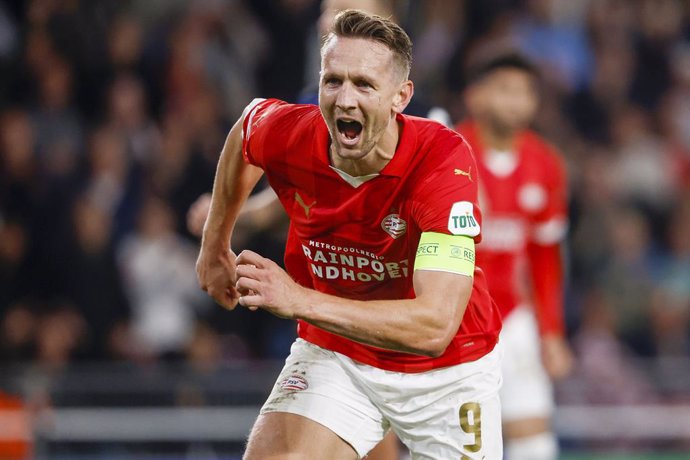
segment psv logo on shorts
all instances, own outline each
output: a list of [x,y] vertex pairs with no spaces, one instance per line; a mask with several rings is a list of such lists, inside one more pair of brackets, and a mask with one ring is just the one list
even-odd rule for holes
[[282,380],[279,384],[283,391],[301,391],[307,389],[309,385],[306,379],[302,376],[294,374]]
[[388,233],[392,238],[396,239],[401,236],[405,233],[407,228],[407,222],[400,218],[399,214],[390,214],[384,218],[381,224],[382,229]]

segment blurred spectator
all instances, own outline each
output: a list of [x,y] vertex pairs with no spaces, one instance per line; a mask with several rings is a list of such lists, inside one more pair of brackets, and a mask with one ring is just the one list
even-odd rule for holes
[[690,194],[686,193],[682,200],[676,208],[668,227],[669,252],[662,269],[660,279],[654,294],[651,313],[653,335],[657,346],[656,352],[658,356],[690,357]]
[[[286,100],[294,100],[304,85],[306,61],[306,54],[304,46],[309,33],[309,25],[314,24],[319,15],[319,2],[314,0],[257,0],[246,3],[260,21],[269,37],[271,46],[258,67],[256,77],[257,84],[260,94],[265,97],[274,97]],[[284,72],[289,68],[291,72]]]
[[662,213],[669,208],[678,186],[674,169],[675,164],[670,156],[670,151],[664,141],[654,134],[649,116],[641,110],[631,106],[625,106],[615,115],[612,128],[615,153],[614,163],[610,172],[613,186],[620,200],[637,200],[658,213]]
[[622,108],[626,104],[632,81],[633,70],[635,63],[635,56],[628,42],[619,43],[614,41],[612,43],[606,42],[596,48],[595,52],[596,68],[590,85],[579,90],[566,100],[566,104],[574,125],[585,138],[591,141],[603,143],[612,142],[611,124],[616,113],[620,113]]
[[129,319],[129,304],[124,292],[111,240],[112,216],[98,206],[87,196],[82,196],[75,204],[72,215],[74,240],[70,242],[69,254],[70,260],[63,273],[66,294],[74,303],[86,326],[80,357],[91,360],[103,360],[112,358],[118,355],[120,350],[113,349],[113,335],[118,331],[118,327]]
[[649,403],[656,399],[651,383],[631,361],[632,353],[618,341],[616,330],[616,325],[619,319],[615,310],[600,291],[594,289],[584,298],[582,323],[578,332],[573,338],[573,344],[578,357],[578,365],[570,383],[572,390],[566,395],[568,403],[585,403],[619,405]]
[[608,215],[615,211],[616,205],[613,188],[610,182],[609,173],[612,167],[612,160],[608,151],[604,148],[588,145],[586,154],[581,154],[578,175],[573,182],[578,193],[574,195],[572,226],[570,233],[571,259],[571,275],[574,286],[574,291],[579,292],[591,288],[600,277],[606,267],[611,245],[609,235]]
[[88,170],[84,186],[96,206],[112,216],[113,220],[112,236],[114,241],[118,241],[133,229],[139,206],[139,195],[141,191],[141,169],[131,160],[127,150],[127,138],[115,130],[107,127],[100,127],[90,137],[88,157]]
[[635,12],[638,29],[636,44],[638,59],[631,94],[631,100],[649,110],[656,109],[663,94],[671,82],[671,59],[674,41],[679,39],[683,31],[683,4],[677,0],[641,0],[638,4]]
[[33,127],[26,112],[21,110],[11,110],[0,114],[0,178],[0,202],[5,215],[16,216],[29,220],[38,204],[38,190],[40,186],[36,165],[35,150],[35,136]]
[[462,2],[449,2],[441,0],[423,2],[419,5],[422,10],[420,15],[416,18],[420,25],[416,33],[412,72],[411,78],[415,83],[415,91],[428,97],[434,97],[439,100],[444,97],[443,91],[443,85],[439,84],[443,75],[443,69],[450,58],[457,44],[461,41],[465,22]]
[[137,230],[123,242],[119,254],[120,264],[125,283],[125,289],[131,305],[131,319],[130,326],[131,338],[138,347],[142,356],[149,359],[159,357],[180,358],[192,340],[196,323],[195,307],[207,305],[207,300],[198,287],[194,269],[196,251],[175,233],[173,215],[169,205],[155,197],[147,196],[138,217]]
[[44,312],[39,318],[36,331],[36,361],[48,370],[58,370],[68,365],[76,353],[86,332],[85,325],[81,317],[71,304],[51,306],[51,311]]
[[654,246],[651,242],[651,230],[645,215],[630,205],[629,207],[615,209],[607,218],[607,233],[610,237],[611,252],[600,279],[601,289],[606,297],[607,307],[612,309],[616,319],[616,334],[627,340],[629,344],[636,345],[640,351],[650,354],[643,341],[649,336],[648,321],[651,293],[660,263],[659,255],[654,252]]
[[12,363],[29,362],[35,358],[35,345],[34,341],[37,327],[37,317],[28,306],[22,303],[15,303],[2,310],[3,315],[0,319],[0,330],[2,333],[0,336],[0,361],[7,363]]
[[15,301],[22,298],[30,291],[28,259],[28,235],[25,227],[17,221],[3,220],[0,223],[0,316]]
[[83,132],[80,117],[72,103],[72,95],[74,82],[71,68],[65,61],[55,60],[50,67],[49,71],[38,75],[39,99],[33,113],[33,119],[36,131],[36,141],[42,170],[49,176],[63,177],[74,174],[82,148]]
[[10,9],[6,4],[0,4],[0,106],[8,98],[11,88],[12,74],[11,67],[19,48],[20,37],[18,24]]
[[591,78],[593,63],[591,50],[583,27],[576,17],[572,19],[567,15],[563,14],[559,15],[558,5],[563,3],[555,0],[527,0],[526,9],[514,25],[514,39],[520,48],[529,56],[542,65],[544,74],[550,83],[568,92],[587,86]]
[[140,164],[149,163],[156,154],[160,146],[160,134],[156,125],[149,117],[144,85],[136,77],[130,74],[121,73],[117,75],[110,86],[108,93],[108,112],[106,122],[109,128],[113,130],[126,139],[128,154],[134,161]]

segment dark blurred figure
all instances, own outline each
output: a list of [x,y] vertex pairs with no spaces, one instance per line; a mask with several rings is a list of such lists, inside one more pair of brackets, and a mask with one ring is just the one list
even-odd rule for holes
[[127,154],[136,166],[149,164],[153,161],[160,148],[160,133],[156,124],[150,117],[144,85],[134,74],[122,73],[116,75],[108,89],[107,109],[105,122],[108,127],[126,140]]
[[259,94],[265,97],[273,97],[285,100],[294,100],[304,85],[305,80],[306,54],[304,46],[310,30],[309,26],[315,23],[320,13],[319,2],[314,0],[253,0],[247,5],[261,22],[269,36],[271,45],[270,50],[259,67],[256,77]]
[[74,82],[72,71],[68,63],[63,60],[56,59],[51,65],[49,71],[38,75],[38,97],[32,116],[35,127],[38,154],[43,174],[51,178],[70,179],[75,172],[82,154],[83,130],[80,116],[72,102]]
[[659,273],[661,258],[658,250],[652,242],[650,225],[645,214],[635,207],[631,206],[616,208],[606,219],[606,233],[609,237],[610,252],[599,280],[602,292],[617,321],[616,334],[624,340],[632,348],[638,352],[649,355],[653,352],[650,342],[649,317],[652,290]]
[[112,240],[117,243],[135,227],[136,215],[138,211],[141,191],[141,168],[132,160],[128,150],[127,138],[118,130],[105,126],[96,129],[90,137],[87,156],[88,166],[83,182],[82,187],[99,208],[110,215],[112,219]]
[[[664,382],[679,382],[678,369],[687,369],[690,362],[690,200],[690,193],[686,192],[674,210],[668,229],[668,253],[663,265],[659,282],[653,294],[650,314],[651,318],[651,327],[655,345],[655,354],[660,363],[660,370]],[[682,391],[682,387],[675,390]]]
[[208,307],[209,303],[198,286],[194,276],[195,248],[175,232],[174,214],[168,204],[154,196],[147,196],[139,213],[136,231],[127,237],[120,246],[118,256],[126,294],[131,306],[131,318],[129,324],[129,335],[135,359],[150,360],[160,358],[180,359],[194,337],[197,311]]
[[79,198],[74,207],[72,217],[74,237],[70,243],[69,262],[64,265],[64,284],[67,297],[71,299],[85,323],[84,339],[80,352],[81,359],[96,360],[107,360],[121,355],[120,350],[116,349],[114,336],[129,318],[129,305],[124,292],[111,239],[112,216],[98,207],[90,197],[86,195]]

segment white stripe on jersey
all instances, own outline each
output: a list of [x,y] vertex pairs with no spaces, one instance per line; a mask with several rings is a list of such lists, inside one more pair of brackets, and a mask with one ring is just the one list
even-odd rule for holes
[[561,216],[556,216],[544,222],[534,225],[532,231],[532,241],[539,245],[549,245],[556,244],[563,240],[566,234],[568,225],[566,217]]
[[[251,133],[251,124],[257,108],[258,104],[266,100],[265,98],[254,98],[251,103],[247,105],[242,114],[242,139],[248,139]],[[245,134],[244,127],[244,121],[248,115],[249,118],[247,124],[247,131]]]

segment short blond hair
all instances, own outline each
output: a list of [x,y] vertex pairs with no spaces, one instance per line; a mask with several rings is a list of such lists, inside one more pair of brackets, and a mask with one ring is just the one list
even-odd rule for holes
[[381,43],[393,52],[394,58],[404,72],[405,80],[409,77],[412,61],[412,42],[406,32],[395,22],[377,15],[354,9],[348,9],[336,14],[331,33],[326,36],[323,46],[327,45],[332,37],[365,38]]

